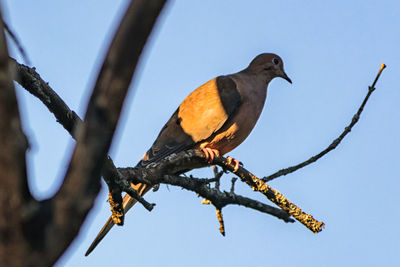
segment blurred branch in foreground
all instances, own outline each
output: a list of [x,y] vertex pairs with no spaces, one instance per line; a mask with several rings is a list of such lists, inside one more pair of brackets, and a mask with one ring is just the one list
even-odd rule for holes
[[[0,165],[1,169],[0,192],[0,266],[52,266],[60,257],[78,234],[82,224],[92,207],[101,185],[100,176],[119,117],[123,103],[133,76],[137,63],[155,22],[165,3],[165,0],[138,0],[130,2],[108,50],[88,105],[84,124],[65,104],[56,94],[50,95],[51,90],[40,91],[47,87],[38,74],[28,87],[34,87],[31,92],[38,96],[56,116],[58,121],[76,138],[77,142],[61,186],[55,195],[39,202],[30,194],[27,182],[25,159],[25,152],[27,148],[27,140],[22,133],[13,83],[11,77],[20,82],[24,79],[20,68],[24,66],[11,61],[8,54],[2,23],[0,26],[0,123]],[[35,69],[29,69],[32,73],[25,73],[29,79]]]

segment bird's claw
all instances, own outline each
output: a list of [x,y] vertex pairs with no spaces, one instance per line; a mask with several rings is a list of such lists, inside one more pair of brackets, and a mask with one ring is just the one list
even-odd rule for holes
[[201,149],[205,155],[207,161],[210,165],[213,162],[214,158],[219,156],[219,151],[215,149],[213,149],[206,147]]
[[228,155],[227,160],[230,165],[233,161],[235,164],[233,172],[235,172],[233,173],[237,172],[238,168],[239,170],[239,166],[243,166],[243,164],[237,160],[229,156]]

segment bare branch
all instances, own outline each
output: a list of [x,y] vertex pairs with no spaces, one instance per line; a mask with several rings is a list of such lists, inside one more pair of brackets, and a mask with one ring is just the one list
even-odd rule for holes
[[[220,189],[220,180],[222,176],[224,173],[224,171],[218,171],[218,167],[215,165],[213,165],[212,168],[213,168],[214,178],[210,179],[207,179],[207,183],[214,182],[215,182],[214,188],[219,191]],[[205,198],[204,198],[201,203],[207,205],[212,204],[211,201]]]
[[[207,166],[207,162],[204,153],[199,150],[187,150],[177,154],[173,154],[156,164],[150,164],[143,168],[120,168],[118,169],[125,178],[134,183],[147,182],[154,184],[162,183],[181,187],[191,191],[195,192],[202,197],[208,200],[216,207],[220,209],[230,204],[236,204],[251,208],[275,216],[288,222],[289,216],[286,212],[269,206],[257,201],[227,192],[222,192],[215,188],[211,188],[203,181],[208,181],[208,179],[198,179],[191,177],[178,176],[173,174],[183,170],[198,168]],[[222,167],[226,168],[235,167],[228,164],[225,158],[221,157],[214,158],[214,163]],[[242,169],[242,172],[247,172],[246,170]]]
[[[133,198],[143,205],[148,211],[151,211],[155,205],[154,203],[150,203],[145,200],[136,190],[132,188],[130,184],[122,175],[117,169],[112,161],[110,157],[107,157],[106,162],[103,169],[103,176],[106,181],[107,178],[107,184],[112,186],[110,189],[110,193],[112,194],[114,190],[119,191],[119,198],[121,195],[121,190],[129,194]],[[121,223],[123,224],[123,220]],[[112,198],[115,199],[115,197]]]
[[[31,68],[27,66],[20,64],[13,59],[10,59],[16,71],[14,79],[24,88],[42,102],[56,118],[59,123],[70,133],[72,137],[76,139],[76,131],[77,125],[84,123],[75,112],[71,110],[56,92],[50,87],[48,83],[44,81],[36,71],[35,68]],[[131,187],[124,186],[116,184],[115,181],[119,181],[118,172],[111,158],[108,156],[102,170],[102,175],[108,186],[112,197],[110,204],[115,215],[119,214],[120,224],[123,224],[123,215],[121,191],[124,188],[130,192],[131,196],[135,198]],[[154,205],[150,204],[137,194],[139,203],[143,204],[147,210],[151,210]]]
[[370,96],[375,89],[375,85],[379,78],[384,68],[386,68],[386,65],[382,63],[379,71],[372,85],[368,89],[368,91],[362,103],[357,112],[353,117],[349,125],[345,127],[343,132],[341,133],[339,137],[334,140],[329,146],[318,154],[301,163],[278,171],[268,176],[262,178],[263,182],[268,182],[274,179],[288,174],[297,171],[297,170],[315,162],[326,154],[337,147],[347,134],[352,130],[353,126],[357,123],[364,108]]
[[222,176],[225,173],[222,171],[218,171],[218,167],[215,165],[213,165],[213,170],[215,182],[215,188],[219,190],[220,188],[220,180]]
[[31,195],[28,188],[26,171],[25,154],[28,147],[28,142],[22,130],[17,100],[16,96],[10,68],[8,51],[2,23],[0,26],[0,171],[0,266],[23,266],[27,255],[30,255],[31,248],[24,231],[24,220],[23,215],[26,215],[29,206],[36,204]]
[[[199,184],[194,178],[171,180],[172,175],[167,176],[164,174],[171,174],[178,173],[183,170],[193,169],[207,166],[207,161],[204,154],[201,150],[188,150],[179,153],[170,155],[160,162],[150,164],[143,168],[131,168],[119,169],[119,171],[133,183],[144,182],[140,179],[145,179],[153,184],[164,183],[181,186],[186,189],[194,191],[211,202],[216,208],[222,208],[227,205],[214,195],[209,195],[208,187],[203,184]],[[235,173],[241,180],[245,182],[254,189],[264,194],[270,200],[303,224],[309,229],[315,233],[321,231],[324,224],[314,219],[311,215],[304,213],[301,209],[284,197],[281,193],[267,185],[260,179],[241,166]],[[223,157],[215,157],[213,163],[231,172],[234,172],[235,164]],[[219,191],[214,188],[217,193]]]
[[260,192],[264,195],[271,201],[278,206],[283,210],[287,212],[304,225],[310,230],[316,233],[320,232],[324,226],[324,223],[320,222],[315,219],[310,215],[304,212],[298,207],[293,203],[288,200],[285,196],[265,183],[260,179],[250,172],[241,166],[239,166],[239,170],[235,171],[235,165],[232,161],[227,159],[223,157],[218,157],[214,159],[214,163],[236,174],[241,180],[247,184],[252,187],[252,189]]
[[231,180],[231,187],[230,192],[233,193],[234,193],[235,183],[237,180],[236,176],[235,178],[234,176]]
[[5,31],[6,31],[16,46],[26,64],[30,65],[31,64],[27,54],[21,43],[14,33],[10,28],[7,23],[3,20],[2,20]]
[[48,108],[51,113],[53,113],[59,123],[70,133],[72,137],[76,139],[76,135],[75,130],[77,127],[77,125],[82,123],[82,121],[75,112],[70,109],[56,92],[50,87],[48,83],[43,80],[37,72],[35,68],[31,68],[22,64],[20,64],[13,59],[11,59],[12,64],[14,69],[16,70],[15,74],[14,79],[17,82],[30,93],[36,97]]
[[[252,199],[243,196],[228,192],[224,191],[220,191],[214,188],[210,188],[199,179],[179,176],[173,175],[166,175],[158,180],[162,183],[181,187],[187,190],[195,192],[201,196],[205,198],[210,200],[213,205],[220,209],[229,205],[239,205],[248,208],[256,210],[260,212],[268,214],[278,218],[286,222],[294,222],[288,213],[282,210]],[[132,169],[122,169],[121,171],[126,177],[130,177]],[[193,151],[189,152],[192,153]]]
[[[51,216],[42,220],[51,220],[42,238],[45,242],[46,255],[42,255],[41,264],[36,265],[50,265],[54,263],[69,245],[77,234],[83,221],[87,215],[93,204],[100,187],[100,174],[117,124],[124,99],[126,95],[137,63],[147,38],[165,2],[164,0],[152,1],[139,0],[131,2],[109,49],[88,105],[84,126],[77,128],[78,132],[74,133],[77,143],[69,166],[62,185],[57,193],[51,200]],[[72,126],[69,130],[73,130]]]

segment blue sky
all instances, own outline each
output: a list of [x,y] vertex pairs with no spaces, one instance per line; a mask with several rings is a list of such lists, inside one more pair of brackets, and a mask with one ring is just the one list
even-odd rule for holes
[[[201,200],[192,193],[177,188],[162,186],[157,193],[150,193],[145,197],[158,205],[150,213],[138,205],[127,215],[125,227],[115,228],[89,257],[84,257],[85,251],[109,215],[105,187],[77,238],[56,266],[216,266],[395,266],[400,248],[399,207],[400,167],[398,156],[400,149],[399,103],[400,37],[399,31],[400,3],[396,1],[181,1],[175,0],[166,6],[142,57],[110,153],[118,166],[133,166],[150,146],[163,125],[182,100],[199,85],[218,75],[236,72],[246,67],[255,56],[264,52],[278,53],[285,62],[286,71],[293,81],[292,85],[279,78],[270,83],[265,110],[252,133],[242,145],[230,153],[256,175],[263,176],[303,160],[319,152],[341,133],[356,111],[383,61],[387,66],[359,122],[338,148],[314,164],[270,183],[304,210],[327,224],[320,234],[313,234],[299,223],[286,224],[270,216],[232,205],[223,210],[227,237],[220,236],[214,208],[200,204]],[[3,15],[22,42],[32,62],[42,76],[79,115],[83,116],[88,98],[108,44],[128,1],[3,1]],[[28,154],[29,180],[32,191],[37,198],[48,198],[56,191],[64,174],[74,144],[70,137],[41,103],[17,86],[24,127],[32,146]],[[244,186],[239,186],[237,191],[260,200],[265,200]],[[211,168],[195,171],[198,176],[211,176]],[[11,43],[11,54],[20,58]],[[232,175],[226,175],[226,187]]]

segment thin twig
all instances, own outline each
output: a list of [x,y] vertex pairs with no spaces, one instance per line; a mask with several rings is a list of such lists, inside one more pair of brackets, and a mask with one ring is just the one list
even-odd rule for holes
[[231,180],[231,187],[230,192],[233,193],[234,193],[235,183],[237,180],[236,176],[235,178],[234,176]]
[[28,56],[20,41],[16,36],[12,30],[10,28],[7,23],[3,20],[3,25],[5,30],[11,38],[12,41],[14,42],[24,61],[27,65],[31,65],[31,61],[30,61]]
[[370,96],[375,89],[375,85],[379,78],[383,70],[387,66],[383,63],[382,63],[379,71],[372,85],[368,89],[368,91],[362,103],[357,112],[353,117],[349,125],[345,127],[343,132],[341,133],[339,137],[334,140],[329,146],[318,154],[301,163],[278,171],[268,176],[262,178],[263,182],[268,182],[274,179],[288,174],[297,171],[297,170],[315,162],[326,154],[337,147],[346,135],[352,130],[353,126],[357,123],[362,112]]
[[[104,165],[103,176],[104,180],[106,181],[109,186],[111,195],[115,191],[117,192],[112,197],[114,202],[121,194],[121,190],[129,194],[133,198],[143,205],[148,211],[151,211],[155,205],[154,203],[150,203],[145,200],[136,190],[132,188],[130,184],[123,176],[118,170],[109,156],[108,156]],[[123,225],[123,217],[121,217],[122,207],[119,203],[115,203],[116,207],[112,210],[115,210],[115,216],[122,219],[122,221],[118,220],[120,222],[116,224]]]
[[107,157],[103,166],[102,173],[103,179],[107,184],[109,191],[109,196],[108,201],[110,205],[111,216],[115,224],[119,225],[123,225],[125,212],[124,211],[122,201],[123,201],[122,196],[122,188],[117,184],[117,180],[120,180],[121,175],[116,168],[110,156]]
[[219,227],[220,232],[224,237],[225,235],[225,230],[224,223],[223,219],[222,210],[217,208],[216,211],[217,218],[219,222],[220,226]]
[[71,110],[57,93],[49,86],[48,82],[44,81],[38,73],[37,73],[35,68],[31,68],[22,64],[18,63],[14,58],[10,58],[10,62],[15,65],[12,68],[16,70],[14,80],[30,93],[39,99],[48,109],[52,113],[53,113],[56,119],[71,135],[76,140],[76,135],[75,130],[78,125],[82,123],[82,119],[72,110]]
[[224,172],[218,172],[218,167],[215,165],[213,165],[213,169],[214,177],[216,180],[215,184],[215,188],[219,190],[220,186],[220,178],[222,177],[223,173]]

